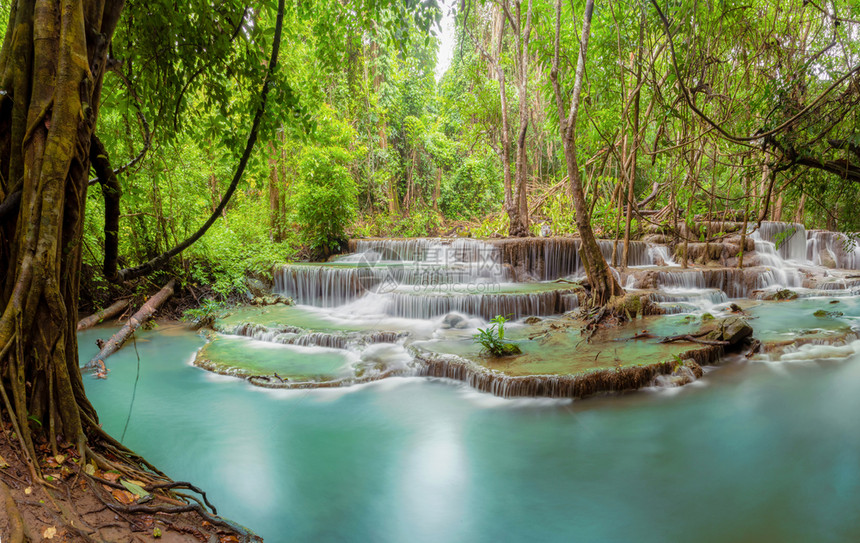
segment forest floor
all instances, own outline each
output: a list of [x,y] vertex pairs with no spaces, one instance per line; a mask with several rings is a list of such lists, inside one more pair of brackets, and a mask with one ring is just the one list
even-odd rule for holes
[[[47,542],[152,543],[156,542],[177,543],[237,543],[244,538],[228,526],[215,525],[195,512],[169,513],[133,512],[136,496],[130,492],[105,485],[88,476],[78,463],[73,449],[65,449],[59,456],[52,456],[48,445],[37,446],[43,477],[51,479],[46,485],[33,481],[18,444],[13,441],[13,431],[10,425],[0,425],[0,507],[0,539],[4,543]],[[153,499],[144,505],[150,509],[161,506],[175,508],[178,501],[158,491],[152,493]],[[95,471],[95,476],[110,482],[119,479],[118,473]]]

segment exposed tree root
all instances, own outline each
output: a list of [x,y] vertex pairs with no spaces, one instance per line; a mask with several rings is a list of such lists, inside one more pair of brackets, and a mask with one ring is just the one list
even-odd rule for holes
[[27,529],[17,505],[10,492],[8,487],[0,480],[0,496],[6,511],[10,528],[10,543],[25,543],[33,540],[32,536],[27,533]]
[[244,541],[263,541],[260,537],[240,526],[210,514],[205,508],[198,503],[179,505],[149,505],[137,504],[123,505],[116,502],[111,497],[105,497],[103,493],[94,482],[103,483],[103,480],[86,475],[90,488],[95,496],[107,507],[116,513],[135,514],[148,514],[153,515],[159,513],[175,514],[191,512],[196,513],[204,520],[215,526],[219,526],[229,531],[240,535]]

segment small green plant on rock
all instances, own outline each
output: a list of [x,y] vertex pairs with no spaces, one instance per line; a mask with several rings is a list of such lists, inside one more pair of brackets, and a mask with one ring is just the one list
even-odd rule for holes
[[223,302],[218,301],[211,299],[205,299],[198,308],[186,310],[183,314],[183,320],[191,323],[194,329],[199,329],[205,327],[211,327],[214,323],[215,319],[219,317],[222,312],[228,306]]
[[473,337],[482,347],[483,352],[491,356],[498,357],[521,354],[521,350],[518,345],[505,340],[504,324],[508,321],[504,316],[498,315],[490,321],[490,326],[484,329],[479,328],[478,331]]

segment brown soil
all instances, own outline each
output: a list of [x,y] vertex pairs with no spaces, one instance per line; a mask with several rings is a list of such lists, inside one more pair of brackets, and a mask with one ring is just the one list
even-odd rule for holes
[[[196,512],[154,512],[158,509],[167,510],[188,509],[186,501],[181,501],[181,496],[161,490],[152,490],[149,498],[136,501],[136,496],[121,486],[119,472],[107,472],[89,467],[85,470],[79,464],[75,450],[71,447],[62,449],[59,456],[53,456],[47,445],[39,447],[40,468],[46,484],[34,481],[14,439],[11,426],[0,424],[0,511],[0,540],[4,543],[41,542],[90,542],[184,543],[188,542],[229,543],[255,540],[246,534],[240,534],[217,516],[207,512],[208,520]],[[145,511],[131,512],[145,507]]]

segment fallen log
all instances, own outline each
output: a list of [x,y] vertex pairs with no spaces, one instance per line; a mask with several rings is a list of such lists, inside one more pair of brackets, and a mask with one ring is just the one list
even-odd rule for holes
[[104,360],[122,347],[125,342],[138,327],[144,322],[150,319],[156,310],[169,298],[174,294],[175,279],[171,279],[162,289],[148,300],[128,321],[124,326],[105,343],[98,354],[86,364],[86,368],[101,368],[104,364]]
[[689,334],[666,337],[660,340],[659,343],[669,343],[679,341],[686,341],[704,345],[723,346],[730,345],[730,341],[714,340],[709,340],[699,339],[703,334],[694,336]]
[[129,299],[121,299],[106,308],[102,309],[95,313],[80,320],[77,325],[77,331],[79,332],[87,329],[122,312],[129,305],[130,301]]

